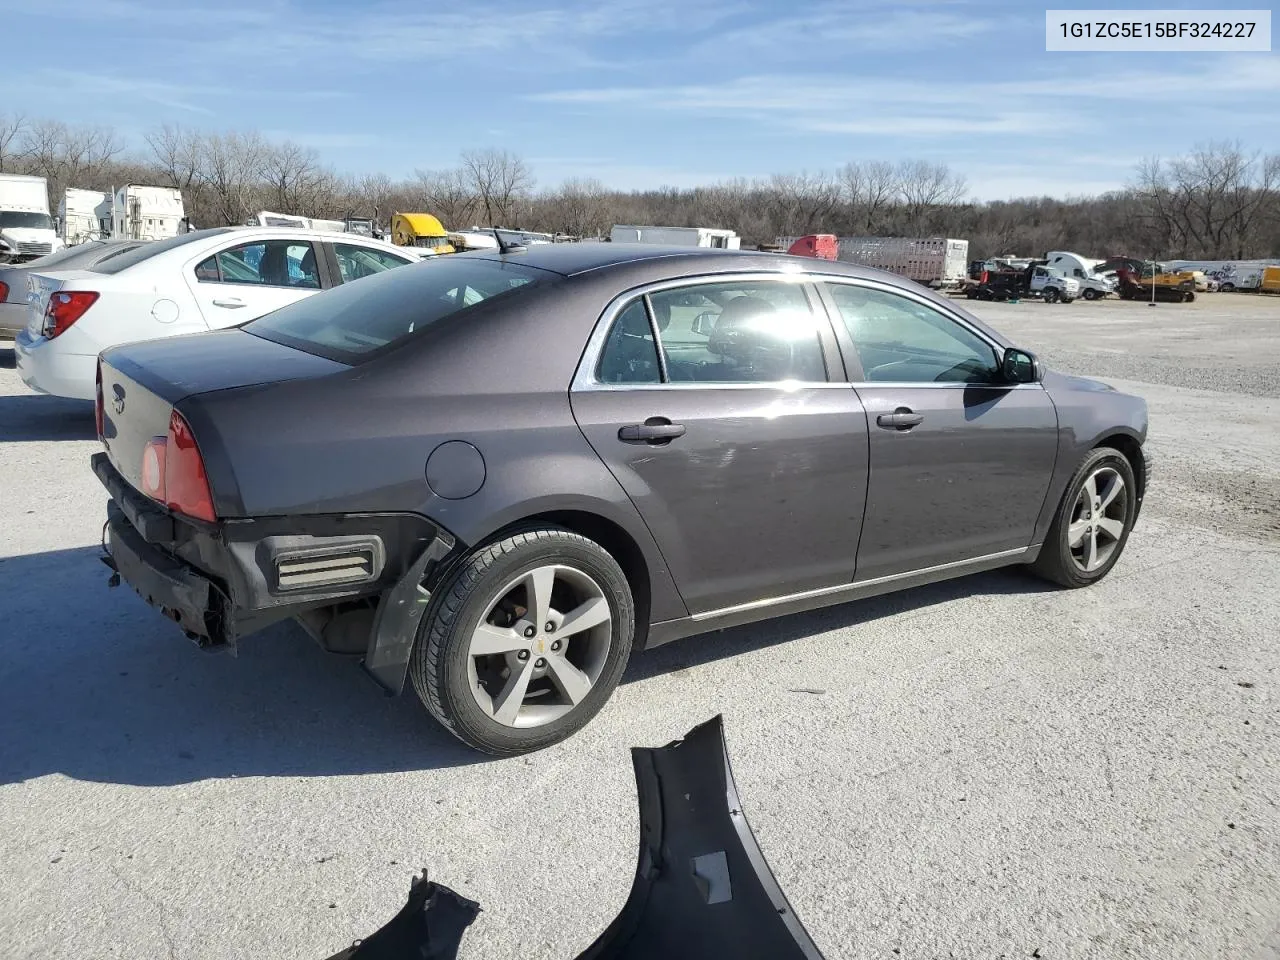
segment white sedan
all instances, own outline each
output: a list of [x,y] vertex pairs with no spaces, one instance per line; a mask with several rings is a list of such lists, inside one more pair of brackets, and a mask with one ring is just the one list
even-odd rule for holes
[[359,236],[292,228],[227,227],[203,230],[144,244],[82,270],[27,271],[28,324],[15,338],[16,365],[24,382],[34,390],[53,395],[90,400],[95,398],[96,358],[101,350],[124,343],[207,331],[238,325],[338,284],[422,259],[415,251]]

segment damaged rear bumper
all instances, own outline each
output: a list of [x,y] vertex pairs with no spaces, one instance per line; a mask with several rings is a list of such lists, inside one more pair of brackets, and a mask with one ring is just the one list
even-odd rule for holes
[[[123,579],[148,603],[176,622],[198,646],[234,650],[239,638],[283,619],[298,618],[325,646],[338,652],[363,653],[368,671],[390,693],[402,690],[410,651],[430,594],[425,585],[456,544],[449,534],[418,515],[375,514],[226,519],[216,523],[204,523],[167,510],[130,486],[102,453],[91,458],[94,471],[110,494],[103,561],[114,570],[113,584]],[[347,613],[362,629],[343,631],[348,646],[328,646],[325,627]]]

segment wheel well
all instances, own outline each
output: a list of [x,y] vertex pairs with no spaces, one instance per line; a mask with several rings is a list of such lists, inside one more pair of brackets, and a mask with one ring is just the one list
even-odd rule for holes
[[651,602],[651,587],[649,570],[642,551],[631,536],[618,524],[592,513],[566,510],[549,512],[526,517],[496,533],[492,539],[499,539],[511,528],[545,524],[562,527],[594,541],[606,550],[619,564],[631,588],[635,609],[635,649],[643,649],[647,639]]
[[1144,497],[1146,482],[1146,462],[1141,445],[1136,439],[1127,434],[1116,434],[1105,438],[1098,443],[1096,447],[1111,447],[1122,453],[1129,462],[1135,476],[1138,486],[1137,492],[1139,501]]

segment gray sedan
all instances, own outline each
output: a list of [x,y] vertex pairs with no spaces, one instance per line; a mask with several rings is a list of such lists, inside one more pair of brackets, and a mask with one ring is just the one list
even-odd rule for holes
[[1095,381],[1055,374],[951,301],[893,275],[837,263],[774,255],[611,244],[558,244],[444,257],[342,286],[229,331],[114,347],[100,359],[97,415],[104,449],[93,468],[109,491],[108,565],[203,648],[229,648],[263,625],[294,617],[329,651],[357,655],[372,677],[397,694],[409,681],[429,711],[462,740],[490,754],[513,754],[557,743],[585,724],[611,695],[633,651],[714,630],[1017,563],[1064,587],[1086,587],[1106,575],[1120,557],[1147,489],[1146,403]]

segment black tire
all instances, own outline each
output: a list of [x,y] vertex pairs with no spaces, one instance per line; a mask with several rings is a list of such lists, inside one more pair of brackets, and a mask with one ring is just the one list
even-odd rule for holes
[[1092,301],[1098,299],[1100,295],[1097,291],[1089,287],[1088,289],[1084,290],[1082,295],[1085,300]]
[[1219,292],[1232,292],[1236,289],[1234,283],[1228,282],[1220,283]]
[[1046,303],[1052,304],[1058,302],[1060,296],[1059,291],[1055,288],[1050,287],[1045,289],[1043,292],[1043,298]]
[[1069,304],[1073,302],[1077,298],[1071,297],[1063,297],[1061,301],[1064,304]]
[[1196,294],[1193,292],[1188,292],[1185,297],[1185,302],[1193,302],[1196,298]]
[[[1067,486],[1032,570],[1036,575],[1067,588],[1077,588],[1090,585],[1105,577],[1121,556],[1133,526],[1136,503],[1136,483],[1131,463],[1120,451],[1109,447],[1097,447],[1087,455]],[[1123,479],[1124,489],[1119,496],[1125,497],[1123,531],[1105,562],[1095,570],[1082,570],[1073,556],[1068,540],[1068,531],[1078,499],[1088,478],[1104,467],[1115,470]]]
[[[455,736],[477,750],[496,756],[510,756],[541,749],[566,739],[589,722],[611,696],[627,665],[636,628],[633,595],[622,569],[607,551],[594,541],[560,527],[538,527],[521,530],[478,549],[434,590],[431,607],[422,622],[410,660],[410,677],[417,695],[435,719]],[[499,723],[480,708],[471,692],[467,671],[471,631],[487,613],[496,590],[523,573],[548,564],[565,565],[586,574],[601,586],[611,612],[611,644],[604,667],[588,695],[561,718],[540,726],[517,728]]]

